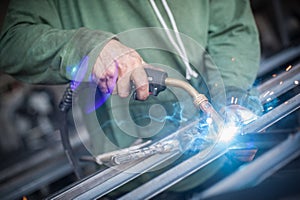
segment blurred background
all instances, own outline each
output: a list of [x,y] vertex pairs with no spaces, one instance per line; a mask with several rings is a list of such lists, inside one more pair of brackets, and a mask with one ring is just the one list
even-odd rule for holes
[[[6,196],[15,199],[21,198],[25,196],[30,199],[37,199],[45,197],[65,187],[76,180],[72,173],[72,169],[65,156],[62,147],[58,130],[59,123],[57,109],[58,104],[66,87],[65,85],[59,86],[31,85],[25,84],[18,81],[7,75],[0,73],[0,161],[0,197]],[[250,0],[260,34],[261,46],[261,65],[260,70],[257,76],[256,85],[275,76],[279,73],[286,70],[290,66],[300,65],[300,0]],[[276,131],[299,130],[300,118],[300,114],[298,110],[272,126],[269,129]],[[71,121],[71,141],[78,155],[85,154],[85,150],[81,143],[74,133]],[[7,6],[8,0],[1,0],[0,11],[0,26],[1,28]],[[299,93],[299,85],[283,95],[283,100],[287,96],[291,96]],[[83,167],[88,175],[95,170],[93,165],[84,163]],[[299,159],[296,159],[290,168],[295,169],[300,169],[300,164]],[[288,198],[290,194],[287,189],[283,196]],[[261,192],[269,193],[272,186]]]

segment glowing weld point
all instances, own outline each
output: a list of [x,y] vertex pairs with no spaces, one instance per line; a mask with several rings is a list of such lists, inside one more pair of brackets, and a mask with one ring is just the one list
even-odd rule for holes
[[294,82],[295,85],[298,85],[299,83],[298,79],[297,81],[296,79]]
[[227,125],[229,126],[224,127],[224,129],[223,129],[221,134],[220,141],[225,142],[230,142],[232,140],[239,130],[240,129],[236,126],[232,125]]
[[273,107],[271,106],[267,108],[268,111],[273,109]]
[[207,118],[206,120],[207,124],[212,124],[213,121],[212,118]]

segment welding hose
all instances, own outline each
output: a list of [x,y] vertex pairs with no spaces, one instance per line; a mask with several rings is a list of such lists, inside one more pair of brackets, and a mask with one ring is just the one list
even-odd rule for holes
[[66,153],[67,158],[73,169],[73,171],[77,179],[79,180],[83,177],[83,173],[81,168],[76,157],[75,156],[70,140],[68,125],[68,112],[70,109],[72,105],[72,101],[75,90],[75,82],[71,82],[67,88],[59,105],[60,114],[61,118],[60,123],[60,131],[61,141],[64,149],[65,155]]
[[191,95],[194,99],[194,103],[196,107],[200,107],[201,105],[202,104],[207,101],[208,103],[208,100],[205,95],[198,93],[198,91],[187,82],[178,79],[170,78],[169,77],[165,79],[165,83],[167,86],[171,86],[178,87],[183,89]]

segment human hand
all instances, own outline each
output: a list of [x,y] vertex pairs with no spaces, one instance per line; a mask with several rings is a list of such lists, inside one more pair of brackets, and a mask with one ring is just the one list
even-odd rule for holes
[[144,67],[147,65],[136,51],[122,44],[116,40],[110,40],[104,47],[100,53],[93,68],[92,73],[93,79],[96,83],[102,93],[112,93],[117,94],[121,97],[126,98],[130,93],[131,86],[130,83],[132,81],[136,87],[137,99],[141,100],[145,100],[149,95],[149,85],[146,72],[144,71]]

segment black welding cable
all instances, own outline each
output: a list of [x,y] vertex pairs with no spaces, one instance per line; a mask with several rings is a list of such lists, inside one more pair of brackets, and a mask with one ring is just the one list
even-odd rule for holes
[[62,144],[66,155],[73,169],[75,175],[78,180],[82,178],[83,174],[78,162],[74,154],[70,141],[68,126],[68,112],[72,105],[72,101],[74,90],[73,83],[70,83],[69,87],[66,90],[59,106],[61,118],[60,123],[60,132]]

